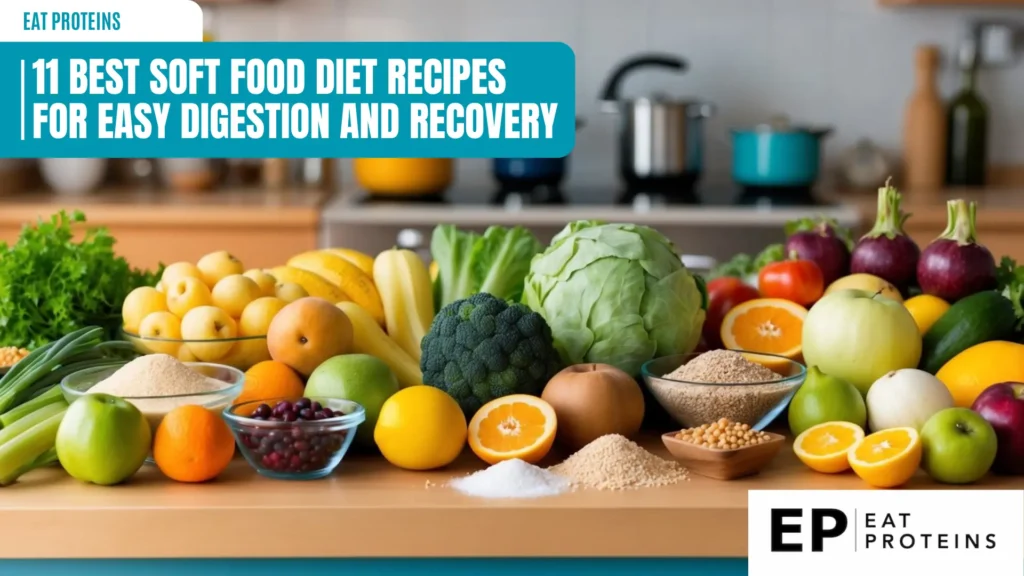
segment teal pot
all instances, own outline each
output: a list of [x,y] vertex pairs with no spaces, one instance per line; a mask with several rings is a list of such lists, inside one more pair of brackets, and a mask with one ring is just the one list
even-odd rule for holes
[[733,177],[735,182],[744,186],[781,187],[813,185],[819,174],[822,139],[830,133],[830,128],[775,127],[764,125],[753,129],[733,131]]

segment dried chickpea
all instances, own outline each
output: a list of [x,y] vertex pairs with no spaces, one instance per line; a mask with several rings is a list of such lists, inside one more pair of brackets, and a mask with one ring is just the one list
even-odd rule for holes
[[748,424],[744,424],[732,422],[725,418],[721,418],[715,422],[688,429],[682,430],[676,434],[677,438],[686,442],[712,449],[721,450],[735,450],[764,443],[769,440],[769,436],[764,432],[752,430]]
[[2,347],[0,350],[0,367],[11,367],[29,354],[29,351],[25,349],[14,347]]

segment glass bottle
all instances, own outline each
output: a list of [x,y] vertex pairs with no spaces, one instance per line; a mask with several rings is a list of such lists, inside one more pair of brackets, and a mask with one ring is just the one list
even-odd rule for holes
[[948,109],[947,170],[946,183],[950,186],[984,186],[986,177],[987,158],[988,107],[976,90],[976,83],[978,64],[976,40],[970,40],[961,47],[959,61],[962,77],[962,87],[950,103]]

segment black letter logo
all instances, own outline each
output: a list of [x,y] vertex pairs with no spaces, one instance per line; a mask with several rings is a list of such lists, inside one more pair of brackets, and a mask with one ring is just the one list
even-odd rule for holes
[[788,524],[783,521],[787,518],[802,518],[802,509],[771,509],[771,552],[802,552],[802,544],[798,543],[790,543],[788,544],[783,542],[783,535],[787,533],[801,533],[801,526],[797,524]]
[[[839,536],[845,532],[848,525],[848,520],[846,515],[842,511],[834,509],[812,509],[812,552],[823,552],[823,540],[826,538],[834,538]],[[824,529],[824,518],[830,518],[834,521],[835,526],[829,530]]]

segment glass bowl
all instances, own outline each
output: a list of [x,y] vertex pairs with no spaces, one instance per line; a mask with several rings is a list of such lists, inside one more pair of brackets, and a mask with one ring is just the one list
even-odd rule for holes
[[651,394],[664,409],[683,427],[688,428],[710,423],[723,418],[750,425],[754,430],[763,430],[786,408],[805,377],[806,369],[803,364],[778,355],[752,352],[738,351],[749,360],[766,366],[779,375],[777,380],[753,383],[701,383],[669,379],[663,377],[701,354],[673,355],[650,360],[641,367],[642,377]]
[[[157,396],[125,396],[121,397],[137,407],[147,419],[154,434],[166,414],[179,406],[192,404],[201,406],[214,410],[221,410],[229,406],[242,390],[245,378],[244,373],[233,367],[219,364],[195,362],[186,362],[185,365],[209,378],[223,382],[226,387],[208,392]],[[86,394],[97,384],[106,379],[123,366],[126,362],[118,365],[85,369],[66,376],[60,383],[62,393],[69,404]],[[154,463],[149,457],[146,462]]]
[[303,420],[279,421],[258,420],[250,417],[260,405],[265,404],[272,408],[282,401],[296,402],[300,397],[257,400],[234,405],[224,411],[224,416],[234,435],[241,452],[250,465],[261,475],[272,478],[290,480],[306,480],[322,478],[332,473],[346,454],[356,434],[356,429],[365,419],[365,412],[362,406],[349,400],[319,397],[308,398],[334,411],[343,412],[342,416],[312,421]]
[[197,340],[172,339],[142,336],[130,332],[122,328],[121,333],[123,338],[132,344],[139,353],[144,354],[164,353],[173,356],[184,362],[214,362],[236,368],[243,371],[262,361],[271,359],[268,348],[266,336],[252,336],[223,339]]

